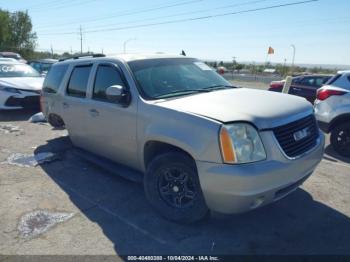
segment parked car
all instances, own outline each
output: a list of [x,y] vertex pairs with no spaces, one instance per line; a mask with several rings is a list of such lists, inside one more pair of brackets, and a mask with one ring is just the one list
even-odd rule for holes
[[26,60],[22,58],[20,54],[12,52],[0,52],[0,57],[7,58],[12,58],[18,61],[19,62],[24,63],[28,62]]
[[27,64],[19,63],[18,61],[14,62],[4,62],[0,61],[0,110],[16,109],[29,108],[39,108],[40,104],[39,101],[40,97],[40,93],[44,79],[39,73]]
[[252,210],[281,199],[296,189],[311,175],[323,156],[324,136],[318,129],[311,104],[301,98],[284,94],[234,87],[204,63],[196,59],[182,56],[122,55],[118,57],[95,57],[71,59],[54,64],[45,79],[41,100],[43,113],[53,126],[66,126],[73,143],[82,155],[107,169],[130,179],[143,181],[146,197],[157,211],[170,220],[187,223],[201,219],[211,210],[224,213],[238,213]]
[[54,59],[41,59],[37,60],[33,60],[28,62],[28,64],[38,71],[41,74],[45,76],[51,67],[54,63],[58,62],[58,60]]
[[0,62],[17,62],[17,60],[12,58],[6,58],[0,57]]
[[[294,77],[292,81],[292,84],[289,90],[289,94],[300,96],[306,98],[309,102],[314,103],[316,96],[317,90],[329,80],[332,76],[330,75],[304,75],[302,76]],[[270,86],[269,91],[282,92],[283,87],[285,82],[285,80],[281,80],[283,81],[275,81],[271,82]]]
[[326,133],[331,133],[330,141],[336,152],[343,156],[350,157],[350,70],[348,71],[341,71],[335,76],[324,86],[318,90],[317,97],[315,104],[315,111],[317,119],[321,129]]

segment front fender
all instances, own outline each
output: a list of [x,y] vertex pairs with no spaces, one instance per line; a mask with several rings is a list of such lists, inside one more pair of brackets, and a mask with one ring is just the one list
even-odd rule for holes
[[189,113],[177,111],[159,106],[155,104],[148,105],[144,104],[143,108],[139,111],[138,128],[138,139],[140,147],[140,153],[139,158],[143,167],[145,167],[144,162],[144,148],[146,143],[150,141],[154,141],[166,143],[178,147],[185,151],[196,160],[199,161],[220,163],[222,162],[219,144],[218,135],[221,124],[219,122]]

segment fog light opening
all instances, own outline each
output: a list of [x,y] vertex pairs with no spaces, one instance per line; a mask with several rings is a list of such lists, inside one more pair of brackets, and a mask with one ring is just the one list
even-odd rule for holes
[[261,196],[259,197],[252,202],[251,207],[251,209],[253,209],[257,208],[262,205],[265,200],[265,197],[263,196]]

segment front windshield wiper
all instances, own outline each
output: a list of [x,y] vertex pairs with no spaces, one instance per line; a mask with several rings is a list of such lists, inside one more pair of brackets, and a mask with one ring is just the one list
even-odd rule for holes
[[229,85],[212,85],[214,86],[210,86],[203,89],[202,90],[210,91],[213,90],[218,90],[223,89],[236,88],[235,86]]
[[193,89],[181,90],[177,90],[161,95],[154,97],[157,98],[165,98],[169,97],[178,96],[196,93],[206,93],[217,90],[225,89],[236,88],[235,86],[227,85],[215,85],[200,89]]
[[212,90],[202,89],[189,89],[185,90],[176,90],[162,95],[156,96],[154,97],[157,98],[165,98],[170,96],[170,97],[178,95],[183,95],[195,93],[206,93],[211,91]]

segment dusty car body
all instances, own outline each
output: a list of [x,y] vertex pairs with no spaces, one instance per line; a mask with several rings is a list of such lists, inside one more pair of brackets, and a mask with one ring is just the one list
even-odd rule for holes
[[[72,59],[54,64],[43,85],[42,106],[45,115],[53,125],[63,125],[67,128],[73,144],[78,147],[135,171],[142,175],[147,198],[155,209],[169,219],[179,222],[191,222],[201,219],[210,210],[226,213],[238,213],[252,210],[278,200],[292,192],[310,176],[323,157],[324,136],[319,130],[313,114],[313,107],[304,99],[288,95],[233,87],[210,68],[196,59],[178,56],[124,55],[125,56]],[[112,78],[119,73],[118,80],[107,83],[102,93],[99,83]],[[99,76],[105,66],[114,73],[108,76],[105,72]],[[83,84],[77,84],[81,79],[85,79]]]

